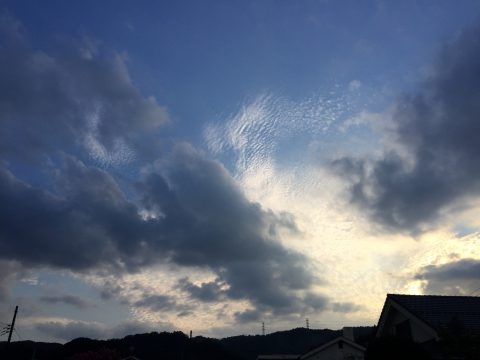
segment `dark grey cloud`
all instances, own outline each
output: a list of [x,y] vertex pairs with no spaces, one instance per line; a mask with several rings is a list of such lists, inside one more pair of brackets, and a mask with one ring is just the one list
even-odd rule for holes
[[217,162],[205,159],[189,145],[183,144],[177,146],[169,162],[162,162],[162,176],[155,172],[149,175],[142,187],[145,194],[143,200],[149,210],[161,213],[161,232],[166,240],[155,244],[162,247],[170,243],[169,250],[170,259],[178,264],[190,266],[207,266],[218,274],[218,282],[224,282],[227,286],[223,294],[232,299],[248,299],[257,307],[280,314],[300,310],[304,304],[302,291],[307,291],[316,280],[309,271],[308,260],[302,255],[281,246],[277,239],[281,230],[294,232],[298,231],[292,217],[287,214],[277,214],[261,208],[259,204],[248,201],[226,170]]
[[314,293],[307,293],[304,299],[304,301],[306,305],[310,310],[311,311],[320,311],[326,308],[328,304],[328,300],[325,296]]
[[134,306],[148,308],[152,310],[157,312],[171,310],[176,307],[175,299],[171,297],[166,295],[161,295],[156,294],[152,295],[147,295],[142,296],[141,300],[139,300],[133,303]]
[[[217,285],[226,284],[222,294],[229,298],[250,300],[255,307],[281,314],[305,309],[304,295],[316,280],[309,271],[308,260],[304,256],[283,247],[277,240],[280,231],[297,232],[294,220],[287,214],[278,214],[262,209],[260,205],[247,200],[229,174],[218,162],[205,159],[189,145],[183,144],[176,147],[173,153],[136,184],[140,199],[136,204],[128,200],[114,179],[106,171],[87,166],[70,156],[65,156],[62,167],[58,168],[56,194],[34,187],[18,179],[6,167],[0,168],[0,202],[5,205],[0,208],[0,258],[15,259],[27,266],[47,266],[82,271],[101,269],[118,273],[133,271],[164,261],[169,261],[178,265],[207,268],[218,275]],[[218,291],[213,284],[205,284],[198,290],[190,286],[190,295],[206,298],[209,292]],[[142,210],[151,212],[148,219],[141,216]],[[105,291],[105,296],[115,290],[113,286]]]
[[480,49],[479,35],[480,30],[478,26],[462,33],[451,43],[445,47],[434,64],[434,73],[417,93],[400,97],[394,107],[389,138],[405,151],[409,155],[393,150],[385,153],[381,159],[369,161],[361,158],[345,157],[334,162],[334,167],[346,179],[350,181],[350,199],[377,222],[389,230],[415,232],[422,231],[440,218],[440,214],[466,197],[478,195],[480,191],[480,164],[478,160],[480,153],[480,143],[477,136],[480,130]]
[[76,322],[78,321],[65,323],[57,321],[49,321],[51,322],[40,323],[35,325],[36,329],[45,335],[60,341],[69,341],[76,338],[83,337],[98,339],[102,339],[107,338],[107,331],[99,323]]
[[257,309],[248,309],[243,311],[234,313],[235,319],[237,322],[242,324],[245,323],[257,322],[262,320],[265,314],[261,311]]
[[205,302],[211,302],[218,301],[224,298],[226,294],[226,290],[221,288],[227,284],[217,279],[214,281],[201,283],[200,285],[194,284],[187,279],[189,278],[181,278],[178,283],[178,288],[188,293],[192,298]]
[[6,259],[16,259],[25,266],[34,266],[43,265],[80,271],[103,265],[118,268],[136,267],[142,262],[140,244],[146,226],[137,214],[137,208],[127,201],[113,179],[104,171],[94,168],[88,168],[81,163],[71,158],[67,158],[61,180],[64,184],[63,197],[59,197],[41,189],[32,187],[26,183],[21,181],[5,168],[0,168],[0,201],[3,205],[0,209],[0,257]]
[[78,296],[70,295],[52,295],[50,296],[44,296],[40,297],[40,301],[50,304],[57,304],[61,303],[73,306],[79,309],[85,309],[92,306],[92,304],[88,301]]
[[425,281],[424,291],[428,294],[461,295],[469,295],[480,288],[480,260],[476,259],[463,259],[440,265],[431,265],[424,267],[416,274],[415,279]]
[[183,310],[176,314],[179,317],[184,317],[189,316],[193,314],[194,314],[193,307],[189,310]]
[[179,302],[177,298],[169,295],[161,294],[153,294],[146,292],[140,296],[140,300],[134,301],[129,301],[126,294],[123,295],[124,301],[133,307],[149,309],[151,311],[161,313],[172,312],[176,312],[178,316],[185,316],[191,313],[194,308],[193,305],[181,302]]
[[[84,150],[103,161],[108,161],[107,157],[118,156],[118,152],[125,152],[124,156],[143,147],[145,140],[139,141],[139,136],[157,128],[168,120],[167,112],[152,98],[144,98],[131,82],[123,58],[119,54],[110,59],[96,52],[87,42],[66,46],[50,52],[35,49],[29,44],[26,33],[21,24],[10,16],[5,14],[0,16],[0,125],[2,129],[0,133],[0,154],[14,158],[22,157],[30,159],[62,149],[73,151]],[[150,143],[148,147],[153,147],[155,143]]]
[[[137,214],[137,207],[128,202],[116,182],[106,171],[87,167],[70,154],[89,160],[93,158],[104,161],[113,156],[126,156],[131,152],[138,152],[144,162],[147,149],[159,149],[145,137],[167,121],[165,109],[158,105],[154,99],[143,97],[130,80],[125,63],[120,56],[109,57],[99,52],[87,42],[71,42],[52,47],[48,52],[33,48],[22,25],[9,15],[0,14],[0,158],[0,196],[1,202],[0,239],[1,259],[17,259],[26,267],[44,265],[81,271],[97,266],[107,266],[119,268],[136,268],[142,257],[133,250],[138,250],[145,225]],[[9,169],[22,169],[22,181]],[[37,183],[49,188],[33,187],[27,181],[32,179]]]
[[109,279],[103,281],[101,286],[97,287],[100,292],[100,297],[104,300],[109,300],[113,298],[117,298],[121,297],[122,291],[124,290],[118,283],[113,281]]
[[66,342],[79,337],[85,337],[95,339],[99,339],[120,338],[132,334],[152,332],[153,331],[170,330],[175,328],[171,323],[148,323],[131,321],[133,322],[123,322],[116,326],[111,328],[95,322],[87,322],[73,321],[69,322],[53,321],[48,321],[43,323],[39,323],[35,325],[36,329],[44,335],[57,341]]
[[354,303],[348,302],[336,302],[332,303],[332,309],[334,312],[347,313],[354,312],[358,311],[362,309],[362,306],[359,305]]

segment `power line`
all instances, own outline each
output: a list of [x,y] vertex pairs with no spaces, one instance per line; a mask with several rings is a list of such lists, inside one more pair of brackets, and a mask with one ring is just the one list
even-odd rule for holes
[[8,334],[10,331],[10,325],[8,325],[6,326],[0,330],[0,336],[2,336]]

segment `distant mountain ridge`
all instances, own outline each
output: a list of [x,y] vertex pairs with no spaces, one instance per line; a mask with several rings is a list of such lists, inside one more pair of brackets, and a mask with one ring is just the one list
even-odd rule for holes
[[264,336],[260,335],[235,336],[221,339],[220,342],[227,350],[245,360],[255,360],[258,354],[299,354],[304,353],[311,349],[331,340],[336,337],[342,335],[342,330],[318,329],[295,328],[291,330],[275,332]]
[[[78,338],[64,344],[27,341],[14,342],[10,344],[10,353],[6,356],[0,356],[3,359],[30,360],[34,355],[36,360],[117,360],[132,354],[142,360],[195,360],[206,359],[211,360],[255,360],[258,354],[280,353],[295,354],[303,353],[342,334],[341,330],[336,331],[327,329],[323,330],[300,328],[290,330],[277,332],[265,335],[242,335],[219,339],[215,339],[198,336],[191,339],[182,332],[169,333],[165,332],[159,333],[154,332],[127,336],[121,339],[97,340],[85,338]],[[6,342],[0,342],[0,354],[5,354]]]

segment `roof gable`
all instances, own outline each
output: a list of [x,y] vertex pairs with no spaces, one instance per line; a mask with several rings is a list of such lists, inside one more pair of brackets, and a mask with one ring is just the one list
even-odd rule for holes
[[[457,320],[461,322],[467,331],[473,334],[480,334],[480,297],[458,296],[417,295],[388,294],[385,306],[391,300],[405,309],[433,329],[438,331],[446,328],[451,321]],[[384,313],[385,307],[382,311],[381,320]],[[379,323],[379,329],[381,324]]]
[[365,352],[366,348],[354,342],[349,339],[342,336],[340,336],[306,353],[302,355],[298,358],[303,360],[312,356],[337,343],[341,341],[345,344],[349,345],[361,351]]

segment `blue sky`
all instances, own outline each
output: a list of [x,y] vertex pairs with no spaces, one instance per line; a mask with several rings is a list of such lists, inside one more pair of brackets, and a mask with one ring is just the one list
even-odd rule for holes
[[75,4],[53,1],[46,4],[38,2],[6,2],[6,9],[23,21],[34,46],[50,48],[55,41],[90,39],[105,52],[127,52],[129,70],[140,91],[146,95],[154,95],[169,108],[176,120],[175,135],[194,137],[202,123],[222,114],[234,111],[244,100],[264,91],[274,91],[296,99],[320,92],[328,92],[336,84],[344,85],[357,78],[366,86],[378,87],[387,86],[394,91],[407,87],[418,78],[418,68],[428,63],[435,52],[448,37],[476,19],[478,7],[474,1],[463,1],[461,6],[448,2],[429,2],[407,1],[399,3],[310,1],[300,2],[282,1],[248,2],[145,2],[140,5],[135,2],[84,2]]
[[65,342],[78,335],[105,338],[143,331],[179,330],[213,336],[259,333],[262,320],[270,331],[301,326],[308,316],[312,327],[336,327],[375,324],[386,292],[468,294],[480,286],[478,243],[479,170],[475,162],[480,151],[475,138],[478,120],[479,3],[467,1],[104,1],[0,1],[0,198],[2,202],[0,229],[0,316],[6,323],[16,303],[20,305],[18,338]]

